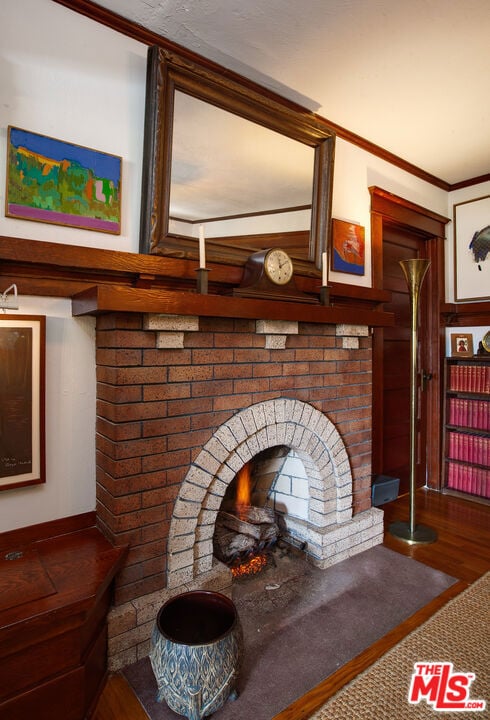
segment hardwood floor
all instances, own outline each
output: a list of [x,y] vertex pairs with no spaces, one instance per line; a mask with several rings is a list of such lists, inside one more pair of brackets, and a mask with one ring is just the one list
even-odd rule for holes
[[[341,687],[366,668],[413,630],[425,621],[443,605],[490,569],[490,506],[464,499],[426,490],[418,490],[416,501],[416,523],[427,525],[437,531],[438,537],[436,542],[428,545],[410,545],[391,536],[388,530],[390,524],[395,520],[408,521],[409,511],[408,495],[383,506],[385,513],[385,534],[384,545],[396,551],[458,578],[459,582],[452,586],[444,593],[328,678],[322,683],[276,716],[272,720],[305,720],[321,705]],[[92,720],[148,720],[145,712],[122,675],[116,674],[110,677],[102,694]]]

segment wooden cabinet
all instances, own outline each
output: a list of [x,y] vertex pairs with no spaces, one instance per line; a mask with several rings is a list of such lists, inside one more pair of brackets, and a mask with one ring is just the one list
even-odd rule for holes
[[107,636],[106,619],[112,596],[112,581],[124,558],[125,549],[113,547],[95,526],[95,514],[90,513],[17,531],[0,534],[0,717],[12,720],[83,720],[90,715],[105,678],[107,663]]
[[447,358],[445,370],[445,396],[443,486],[445,491],[450,492],[463,493],[476,499],[490,499],[490,358],[478,357],[469,358]]

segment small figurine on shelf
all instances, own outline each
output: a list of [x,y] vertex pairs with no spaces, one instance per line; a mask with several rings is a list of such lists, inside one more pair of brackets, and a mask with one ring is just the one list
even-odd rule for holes
[[477,355],[482,356],[480,355],[486,356],[490,355],[490,329],[484,336],[482,340],[479,343]]

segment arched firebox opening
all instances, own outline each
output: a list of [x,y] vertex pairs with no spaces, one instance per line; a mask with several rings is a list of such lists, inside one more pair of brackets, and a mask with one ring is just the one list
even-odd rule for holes
[[261,505],[274,505],[275,510],[281,512],[284,524],[293,539],[301,541],[308,559],[319,567],[325,568],[366,548],[366,530],[375,525],[380,533],[379,518],[372,517],[371,510],[352,518],[352,475],[345,446],[333,423],[312,405],[295,399],[280,398],[258,403],[238,412],[216,430],[189,468],[174,507],[168,543],[168,588],[192,582],[219,562],[214,554],[213,541],[218,513],[229,487],[242,467],[256,458],[270,462],[277,453],[303,466],[305,477],[295,485],[300,494],[286,493],[284,477],[279,473],[273,482],[261,480],[262,490],[267,496],[260,500]]

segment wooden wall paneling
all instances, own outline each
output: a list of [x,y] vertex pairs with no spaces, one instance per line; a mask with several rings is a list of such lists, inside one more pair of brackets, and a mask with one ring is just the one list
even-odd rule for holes
[[[431,341],[428,351],[428,361],[426,370],[432,375],[432,380],[428,382],[426,395],[428,424],[427,439],[427,484],[434,489],[440,489],[441,427],[441,365],[445,352],[445,347],[441,331],[440,312],[445,294],[444,283],[444,252],[445,228],[450,219],[374,186],[369,188],[371,197],[373,260],[373,285],[379,289],[383,288],[382,250],[384,227],[388,225],[407,229],[420,235],[427,242],[427,253],[431,263],[431,271],[427,279],[428,307],[428,323]],[[382,363],[383,329],[377,327],[373,341],[373,427],[383,427],[383,417],[379,390],[383,375]],[[375,432],[373,440],[373,467],[379,466],[382,449],[382,441]],[[438,417],[437,423],[430,420]]]

